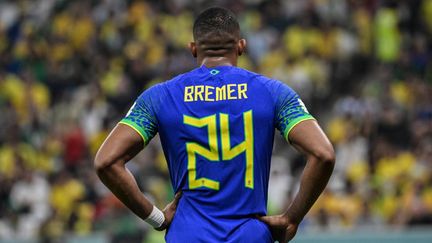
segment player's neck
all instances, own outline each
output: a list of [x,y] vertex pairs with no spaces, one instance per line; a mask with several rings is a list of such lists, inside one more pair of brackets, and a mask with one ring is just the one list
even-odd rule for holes
[[233,58],[222,56],[224,57],[204,57],[198,62],[200,65],[201,66],[205,65],[207,67],[226,66],[236,66],[237,64],[237,60]]

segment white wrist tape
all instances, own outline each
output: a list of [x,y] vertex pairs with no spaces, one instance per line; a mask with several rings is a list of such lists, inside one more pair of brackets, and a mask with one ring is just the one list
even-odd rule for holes
[[162,225],[165,220],[164,213],[155,206],[153,206],[153,210],[152,211],[145,221],[146,222],[153,226],[154,228],[158,228]]

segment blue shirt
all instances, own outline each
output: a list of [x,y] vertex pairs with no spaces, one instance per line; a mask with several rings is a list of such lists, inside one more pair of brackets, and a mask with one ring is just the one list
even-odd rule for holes
[[171,80],[154,86],[143,92],[136,101],[126,116],[120,123],[130,126],[141,136],[146,144],[159,132],[163,149],[168,165],[172,185],[175,191],[184,191],[175,216],[166,236],[167,242],[271,242],[271,237],[268,228],[253,217],[266,214],[268,184],[275,127],[279,130],[286,139],[292,128],[303,120],[313,119],[296,93],[286,85],[280,82],[234,66],[220,66],[213,68],[201,67],[177,76]]

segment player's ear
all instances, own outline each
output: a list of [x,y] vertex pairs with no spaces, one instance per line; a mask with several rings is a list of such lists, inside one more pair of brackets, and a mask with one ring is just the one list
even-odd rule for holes
[[237,45],[238,45],[237,49],[238,51],[238,55],[240,56],[245,52],[246,48],[246,44],[247,44],[245,39],[241,39],[239,40]]
[[191,42],[188,44],[189,50],[190,48],[191,54],[194,55],[192,56],[196,58],[197,56],[197,51],[196,44],[195,42]]

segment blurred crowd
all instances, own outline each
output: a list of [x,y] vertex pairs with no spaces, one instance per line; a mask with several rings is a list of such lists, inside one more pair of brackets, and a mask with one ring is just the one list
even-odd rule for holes
[[[192,40],[193,19],[200,11],[216,2],[199,0],[138,1],[134,0],[70,1],[64,0],[0,1],[0,239],[41,239],[45,242],[61,242],[64,236],[70,234],[86,236],[100,231],[108,234],[113,242],[158,242],[161,236],[132,214],[101,184],[94,172],[92,163],[95,153],[109,132],[127,111],[137,96],[148,87],[196,67],[195,61],[186,48],[188,42]],[[305,230],[335,230],[365,227],[407,227],[415,225],[432,225],[432,61],[432,0],[361,0],[294,0],[282,1],[246,0],[230,1],[217,2],[238,14],[243,36],[248,40],[248,52],[240,58],[239,66],[283,81],[298,92],[312,113],[325,129],[336,149],[336,168],[328,187],[301,226]],[[272,165],[269,193],[269,213],[280,213],[289,203],[297,189],[299,179],[305,160],[277,134]],[[164,157],[157,136],[128,166],[146,195],[162,208],[173,197]]]

